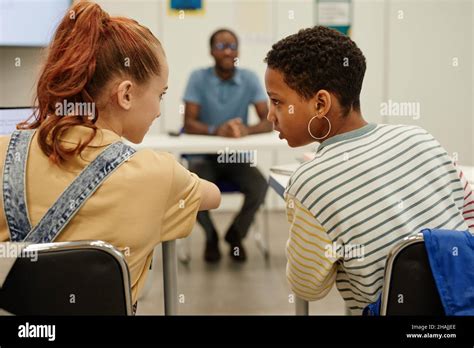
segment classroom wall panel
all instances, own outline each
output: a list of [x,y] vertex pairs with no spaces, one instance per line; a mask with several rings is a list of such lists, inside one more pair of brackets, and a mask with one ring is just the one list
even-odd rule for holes
[[388,3],[388,13],[387,24],[389,33],[387,90],[386,103],[392,102],[391,113],[386,117],[389,123],[399,123],[419,125],[429,131],[437,138],[450,154],[455,154],[463,165],[474,165],[474,121],[472,101],[474,97],[473,88],[473,36],[472,31],[473,23],[472,0],[441,0],[419,1],[393,0]]

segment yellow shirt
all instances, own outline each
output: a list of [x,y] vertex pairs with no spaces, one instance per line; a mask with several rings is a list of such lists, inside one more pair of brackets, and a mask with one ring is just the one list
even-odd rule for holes
[[[124,252],[130,271],[132,291],[132,304],[136,302],[139,292],[144,286],[155,246],[161,242],[185,237],[191,233],[201,201],[198,177],[177,163],[173,156],[167,153],[148,150],[141,150],[136,152],[130,160],[124,163],[104,181],[98,189],[85,203],[54,242],[82,240],[100,240],[110,243]],[[26,169],[26,199],[31,225],[35,226],[60,195],[85,167],[111,143],[122,139],[112,131],[101,129],[81,155],[69,160],[60,167],[51,163],[39,147],[36,133],[31,142]],[[86,139],[92,130],[83,126],[74,126],[60,138],[65,147],[74,146],[82,139]],[[4,214],[3,199],[0,199],[0,242],[7,241],[10,237]],[[0,140],[0,173],[2,174],[7,149],[10,137],[4,135]]]

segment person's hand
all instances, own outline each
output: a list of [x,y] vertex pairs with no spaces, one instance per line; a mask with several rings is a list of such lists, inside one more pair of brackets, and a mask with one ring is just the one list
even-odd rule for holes
[[243,137],[248,135],[249,134],[248,127],[242,123],[241,119],[239,118],[234,124],[235,129],[236,127],[236,132],[238,136],[239,137]]
[[229,120],[218,127],[216,133],[219,136],[228,137],[232,137],[236,138],[244,136],[248,134],[248,130],[246,126],[243,124],[241,119],[239,118],[234,118],[230,120]]
[[234,127],[233,127],[231,122],[229,121],[228,121],[224,123],[220,125],[219,125],[216,131],[216,135],[224,137],[234,137]]

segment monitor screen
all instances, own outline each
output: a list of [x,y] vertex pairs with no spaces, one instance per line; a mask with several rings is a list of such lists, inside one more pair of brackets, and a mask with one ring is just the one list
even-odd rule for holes
[[0,0],[0,46],[21,46],[44,47],[48,45],[51,40],[55,30],[60,21],[66,13],[71,4],[71,0]]
[[31,116],[33,112],[33,108],[29,107],[23,107],[15,108],[0,108],[0,135],[8,135],[12,133],[16,129],[16,125],[21,122],[27,120]]

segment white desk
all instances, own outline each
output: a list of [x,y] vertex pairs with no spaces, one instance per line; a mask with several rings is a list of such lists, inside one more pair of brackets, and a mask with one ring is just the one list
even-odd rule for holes
[[283,195],[290,178],[290,176],[288,175],[279,174],[271,172],[269,179],[269,186],[272,187],[281,198],[284,198]]
[[271,132],[267,133],[257,134],[239,138],[231,138],[216,136],[182,134],[178,136],[171,136],[167,134],[163,134],[146,136],[141,144],[137,145],[126,142],[136,149],[151,148],[149,149],[164,151],[172,153],[178,157],[182,154],[215,154],[220,150],[224,151],[227,146],[231,150],[268,150],[275,151],[279,149],[288,149],[287,143],[278,138],[277,132]]

